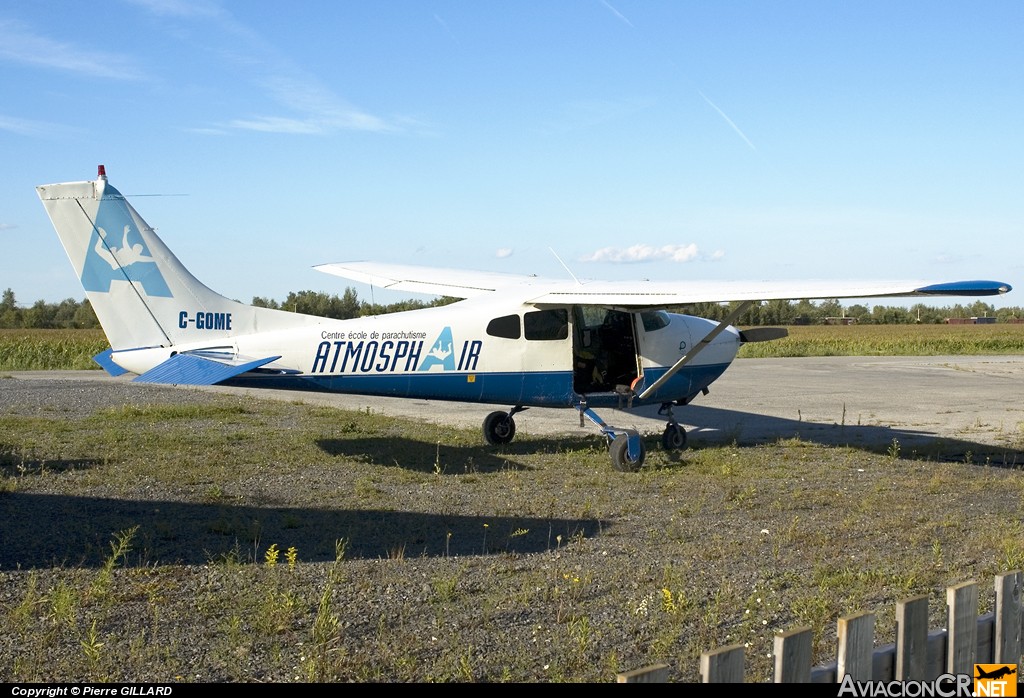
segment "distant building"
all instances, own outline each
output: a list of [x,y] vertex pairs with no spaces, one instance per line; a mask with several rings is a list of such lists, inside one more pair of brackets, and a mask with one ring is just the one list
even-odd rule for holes
[[943,321],[947,324],[996,324],[996,317],[992,316],[986,316],[984,317],[958,318],[947,318]]
[[825,325],[852,325],[857,323],[857,319],[850,317],[825,317]]

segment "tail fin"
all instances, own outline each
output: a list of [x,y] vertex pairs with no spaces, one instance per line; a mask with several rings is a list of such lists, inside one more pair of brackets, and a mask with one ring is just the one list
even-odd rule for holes
[[194,278],[118,190],[108,184],[104,166],[100,164],[97,180],[37,186],[37,192],[81,282],[114,351],[202,342],[221,342],[230,337],[253,332],[258,327],[264,330],[311,324],[316,318],[246,305],[219,295]]

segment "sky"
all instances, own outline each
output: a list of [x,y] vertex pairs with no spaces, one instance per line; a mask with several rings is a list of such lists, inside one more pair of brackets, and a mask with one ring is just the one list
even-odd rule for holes
[[100,4],[61,1],[5,4],[0,11],[0,289],[12,288],[20,305],[85,297],[34,189],[39,184],[95,179],[98,164],[195,276],[218,293],[247,302],[255,296],[282,301],[290,291],[357,292],[360,299],[391,303],[401,297],[313,270],[317,264],[362,260],[590,279],[729,280],[857,279],[998,280],[1022,289],[988,301],[997,307],[1024,306],[1024,3],[1017,0],[964,3],[901,1],[522,0],[514,3],[417,0],[228,3],[215,0],[107,0]]

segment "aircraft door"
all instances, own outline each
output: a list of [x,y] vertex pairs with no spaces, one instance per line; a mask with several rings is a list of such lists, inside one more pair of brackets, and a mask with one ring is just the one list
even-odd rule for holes
[[581,394],[608,392],[621,392],[630,386],[640,373],[635,323],[635,314],[623,311],[593,306],[574,306],[573,348],[574,368],[574,390]]

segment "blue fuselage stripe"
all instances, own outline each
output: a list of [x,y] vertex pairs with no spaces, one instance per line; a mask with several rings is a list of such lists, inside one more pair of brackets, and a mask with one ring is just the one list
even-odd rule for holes
[[[313,375],[293,376],[240,377],[229,382],[235,385],[257,385],[268,388],[314,390],[364,395],[531,406],[570,407],[577,405],[580,397],[573,389],[573,374],[568,371],[480,373],[470,374],[453,372],[328,376]],[[684,367],[645,401],[633,400],[634,405],[659,403],[692,397],[707,387],[725,371],[729,363]],[[592,393],[585,396],[589,406],[618,406],[622,397],[615,393]],[[645,382],[649,385],[663,375],[666,368],[646,370]]]

